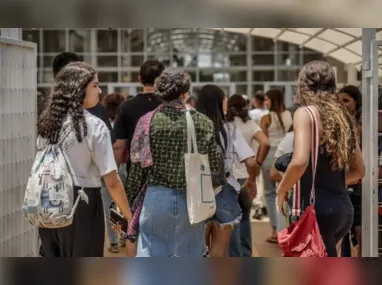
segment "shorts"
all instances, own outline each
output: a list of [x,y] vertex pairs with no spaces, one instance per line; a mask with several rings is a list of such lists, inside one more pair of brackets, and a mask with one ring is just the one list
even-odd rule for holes
[[240,223],[241,217],[242,217],[242,213],[238,198],[238,193],[230,184],[226,184],[219,193],[215,196],[216,204],[216,214],[208,221],[213,221],[218,223],[222,227],[228,226],[232,226],[232,227],[236,224]]

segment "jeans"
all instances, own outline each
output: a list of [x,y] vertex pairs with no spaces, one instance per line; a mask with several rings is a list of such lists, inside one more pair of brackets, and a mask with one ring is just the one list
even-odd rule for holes
[[277,147],[273,146],[272,146],[266,158],[262,167],[262,171],[264,180],[264,194],[267,205],[268,215],[270,219],[271,226],[274,228],[277,228],[278,221],[278,217],[276,203],[276,199],[277,195],[276,191],[276,187],[275,183],[271,180],[269,176],[271,167],[273,166],[274,156]]
[[[113,245],[118,244],[118,235],[112,228],[112,226],[109,220],[110,220],[110,206],[112,202],[112,199],[106,187],[104,180],[102,178],[102,186],[101,190],[103,203],[104,210],[106,218],[106,227],[109,241],[110,245]],[[119,174],[124,187],[125,188],[127,176],[126,171],[126,166],[125,164],[121,164],[119,170]]]
[[201,257],[205,250],[205,223],[203,222],[191,225],[189,219],[187,205],[187,195],[186,190],[178,189],[176,190],[161,186],[148,186],[144,200],[142,210],[139,221],[140,226],[139,231],[137,249],[137,257]]
[[[248,193],[247,189],[241,189],[240,193],[238,198],[242,213],[242,218],[239,224],[235,225],[234,229],[232,233],[230,242],[229,247],[229,257],[252,257],[252,238],[251,231],[250,212],[252,203],[249,199]],[[237,179],[241,186],[245,183],[246,179]]]

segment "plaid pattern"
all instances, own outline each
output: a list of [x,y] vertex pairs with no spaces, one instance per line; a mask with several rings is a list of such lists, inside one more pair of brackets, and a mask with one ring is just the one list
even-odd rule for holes
[[[133,163],[129,173],[127,185],[127,191],[129,202],[133,203],[142,187],[147,181],[147,185],[162,186],[174,189],[185,189],[186,185],[184,155],[187,151],[187,128],[185,114],[185,110],[180,110],[172,106],[167,105],[157,111],[151,121],[150,130],[150,145],[153,163],[151,167],[146,168],[142,168],[140,163]],[[208,154],[211,171],[215,172],[219,170],[220,156],[218,147],[215,141],[213,125],[211,121],[205,116],[195,111],[190,111],[194,122],[199,153],[204,154]]]

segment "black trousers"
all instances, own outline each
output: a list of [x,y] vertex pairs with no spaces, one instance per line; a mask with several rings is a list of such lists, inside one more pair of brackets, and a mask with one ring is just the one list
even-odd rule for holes
[[337,253],[336,246],[339,241],[348,233],[352,226],[353,222],[353,214],[341,214],[337,215],[317,215],[317,220],[321,235],[327,251],[328,257],[337,257]]
[[[72,225],[67,227],[56,229],[50,229],[40,228],[39,233],[41,240],[43,251],[45,257],[103,257],[105,233],[105,228],[104,213],[100,188],[85,188],[84,190],[89,199],[89,205],[84,201],[80,201],[74,216]],[[75,187],[75,192],[74,199],[77,198],[80,187]]]

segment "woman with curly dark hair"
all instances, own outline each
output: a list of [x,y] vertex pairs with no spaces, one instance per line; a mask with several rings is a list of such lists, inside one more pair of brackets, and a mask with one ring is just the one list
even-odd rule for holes
[[[353,207],[348,194],[347,186],[358,182],[364,175],[365,171],[354,119],[340,102],[336,89],[336,83],[333,68],[325,61],[312,61],[304,66],[299,75],[298,84],[296,92],[296,102],[302,106],[295,112],[293,125],[295,134],[294,142],[293,157],[279,185],[277,199],[278,209],[283,209],[283,203],[289,190],[299,181],[301,194],[300,207],[301,215],[311,202],[315,202],[315,210],[319,229],[329,257],[337,257],[336,245],[350,230],[353,220]],[[305,106],[310,108],[317,119],[319,133],[317,166],[315,180],[312,179],[311,147],[313,138],[312,131],[312,120]],[[315,199],[312,199],[311,194],[313,181],[314,181]]]
[[[342,103],[348,111],[355,119],[356,126],[358,130],[357,134],[358,136],[359,142],[361,142],[361,126],[362,104],[362,95],[359,89],[355,86],[351,85],[347,85],[339,91],[339,96]],[[356,241],[358,244],[357,253],[358,257],[361,257],[362,247],[362,229],[361,225],[362,219],[362,183],[360,182],[353,185],[348,185],[349,190],[349,194],[354,208],[354,214],[353,229],[355,233]],[[349,235],[346,235],[342,243],[341,256],[344,257],[351,257],[351,249]]]
[[[139,220],[139,226],[137,252],[137,257],[201,257],[205,251],[204,230],[205,222],[190,224],[187,208],[187,203],[185,163],[185,155],[187,151],[187,143],[186,102],[191,83],[190,75],[181,69],[170,68],[163,71],[157,79],[154,86],[156,95],[163,99],[164,103],[155,110],[141,117],[136,127],[132,142],[131,151],[132,166],[128,177],[127,190],[136,197],[136,193],[141,192],[143,185],[147,186]],[[205,116],[194,110],[189,110],[194,122],[198,152],[202,154],[208,154],[211,172],[217,172],[220,164],[220,153],[215,140],[214,127],[211,121]]]
[[123,186],[117,172],[117,168],[114,158],[109,131],[103,121],[92,115],[86,109],[94,107],[98,102],[100,92],[97,73],[94,69],[85,63],[75,62],[66,66],[57,74],[47,108],[42,114],[37,124],[38,138],[37,143],[38,149],[43,149],[46,144],[58,144],[66,156],[73,179],[75,200],[79,191],[82,187],[89,199],[88,204],[84,203],[79,204],[74,216],[73,224],[67,227],[55,229],[40,228],[39,232],[46,257],[103,257],[105,231],[104,216],[101,194],[101,176],[104,180],[111,196],[122,212],[127,220],[130,220],[131,214]]
[[[260,164],[264,161],[267,156],[270,146],[269,140],[259,126],[249,118],[246,99],[241,95],[236,94],[229,97],[228,104],[227,121],[233,123],[235,127],[242,135],[249,146],[253,146],[255,140],[258,144],[256,157]],[[231,238],[229,249],[229,256],[234,257],[252,257],[252,240],[250,218],[250,213],[252,206],[252,202],[249,197],[247,189],[241,189],[239,196],[239,202],[242,212],[242,218],[239,224],[235,226]],[[245,164],[239,162],[237,157],[235,157],[233,172],[235,177],[242,186],[249,177]]]

